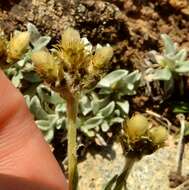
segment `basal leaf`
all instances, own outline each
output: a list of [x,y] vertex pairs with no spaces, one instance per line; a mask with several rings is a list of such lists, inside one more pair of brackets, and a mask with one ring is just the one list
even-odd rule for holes
[[113,101],[111,102],[105,107],[98,111],[97,115],[102,115],[100,116],[106,117],[110,116],[114,110],[115,106],[115,102]]
[[163,41],[165,48],[165,52],[163,52],[167,55],[174,55],[176,52],[177,51],[176,47],[177,49],[176,45],[172,40],[167,34],[162,34],[161,37]]
[[124,113],[124,114],[128,114],[129,112],[129,102],[126,100],[122,101],[121,103],[121,101],[117,101],[116,103],[121,109]]
[[172,76],[171,72],[166,66],[165,68],[157,70],[156,69],[152,75],[152,79],[155,80],[170,80],[171,76]]
[[128,71],[127,70],[119,69],[120,70],[116,70],[112,72],[107,75],[102,79],[100,81],[97,85],[97,87],[111,88],[119,82],[122,78],[128,74]]

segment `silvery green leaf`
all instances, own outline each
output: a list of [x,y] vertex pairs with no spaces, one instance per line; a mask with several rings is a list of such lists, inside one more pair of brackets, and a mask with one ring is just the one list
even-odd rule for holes
[[181,61],[185,61],[188,55],[187,50],[186,49],[182,49],[172,58],[175,60]]
[[21,80],[23,79],[23,75],[22,72],[18,72],[17,74],[13,76],[11,80],[14,86],[17,87],[21,87]]
[[163,52],[167,55],[174,55],[175,54],[177,50],[177,46],[176,45],[172,40],[167,34],[162,34],[161,37],[164,43],[165,48],[165,52]]
[[26,95],[24,96],[26,104],[29,106],[30,102],[30,96],[28,95]]
[[114,112],[114,113],[116,116],[120,116],[121,114],[120,110],[119,109],[115,109]]
[[55,92],[48,87],[44,85],[39,85],[37,88],[37,93],[41,101],[44,102],[51,103],[55,105],[60,103],[64,103],[65,101],[64,102],[63,98],[61,98],[59,94]]
[[92,96],[93,98],[91,102],[92,110],[95,115],[100,109],[106,105],[107,105],[108,101],[109,103],[109,98],[107,98],[109,97],[100,99],[95,95],[93,94]]
[[114,88],[119,81],[128,74],[128,71],[127,70],[119,69],[120,70],[116,70],[108,74],[103,78],[101,79],[97,85],[97,87],[104,88]]
[[115,106],[115,102],[113,101],[111,101],[107,106],[98,111],[97,115],[102,115],[100,116],[106,117],[110,116],[114,110]]
[[18,61],[17,64],[21,67],[23,67],[25,65],[26,61],[26,59],[22,59]]
[[132,95],[136,93],[136,89],[140,82],[141,74],[138,70],[135,70],[135,71],[129,74],[124,77],[118,82],[116,88],[117,86],[117,90],[121,93],[123,94],[121,95]]
[[49,129],[51,130],[45,131],[43,132],[46,142],[50,143],[54,137],[54,129]]
[[32,83],[38,83],[42,81],[38,74],[34,71],[29,71],[31,72],[24,72],[23,74],[23,78],[27,81],[31,82]]
[[126,100],[122,101],[121,103],[121,101],[117,101],[116,103],[126,115],[127,114],[129,113],[129,102]]
[[62,103],[63,104],[58,104],[55,109],[55,113],[65,113],[66,111],[66,104]]
[[89,99],[86,95],[83,95],[80,100],[79,103],[80,108],[83,115],[85,116],[92,111],[91,103]]
[[179,73],[184,73],[189,72],[189,61],[177,61],[176,64],[177,64],[177,68],[175,68],[175,71]]
[[46,119],[48,114],[47,114],[41,106],[40,102],[37,96],[34,96],[34,98],[33,96],[29,105],[29,108],[30,110],[34,115],[36,119]]
[[125,77],[123,78],[125,79],[122,79],[127,81],[127,83],[131,83],[132,84],[140,80],[141,76],[141,72],[140,74],[138,70],[136,70],[132,72]]
[[45,97],[48,99],[46,99],[48,103],[51,103],[55,105],[60,104],[65,104],[65,100],[57,93],[53,91],[51,91],[51,96],[49,98]]
[[95,136],[95,132],[91,130],[86,130],[85,126],[84,129],[82,131],[89,137],[94,137]]
[[99,92],[100,95],[110,95],[112,92],[112,90],[108,88],[101,88]]
[[43,36],[41,37],[36,41],[33,43],[34,49],[34,51],[40,50],[41,49],[45,47],[46,47],[46,45],[50,42],[51,38],[52,37],[47,36]]
[[81,42],[83,42],[85,46],[85,50],[90,53],[92,52],[92,47],[93,49],[92,45],[86,37],[82,38],[81,37]]
[[82,128],[86,128],[89,129],[87,130],[92,129],[100,125],[103,121],[103,117],[101,116],[96,116],[94,117],[93,117],[87,120],[82,127]]
[[11,76],[15,75],[17,73],[16,68],[10,67],[4,71],[6,75],[10,77]]
[[29,31],[30,33],[31,44],[34,45],[34,44],[40,37],[41,36],[38,30],[34,24],[30,23],[28,23],[27,26],[28,33]]
[[123,123],[124,119],[120,117],[115,117],[111,119],[109,123],[110,127],[111,126],[114,124],[118,124]]
[[66,126],[66,118],[65,117],[61,117],[63,118],[58,119],[56,123],[56,129],[59,129],[67,127]]
[[107,132],[108,131],[110,127],[107,121],[105,121],[101,124],[101,128],[103,132]]
[[47,131],[51,128],[50,123],[48,120],[37,120],[36,123],[39,129],[43,131]]
[[170,79],[172,76],[171,72],[166,66],[165,68],[156,70],[154,70],[154,72],[151,77],[152,77],[152,80],[170,80]]
[[131,91],[134,90],[134,85],[132,83],[128,83],[127,85],[127,89]]

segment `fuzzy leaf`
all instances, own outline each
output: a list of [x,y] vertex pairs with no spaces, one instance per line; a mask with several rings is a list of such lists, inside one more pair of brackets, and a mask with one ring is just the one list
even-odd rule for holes
[[43,131],[48,131],[51,127],[48,120],[37,120],[36,123],[39,129],[41,129]]
[[176,45],[172,40],[167,34],[162,34],[161,37],[164,43],[165,48],[165,52],[163,52],[167,55],[174,55],[175,54],[177,50],[175,49],[177,48]]
[[121,101],[117,101],[116,103],[121,109],[124,113],[124,114],[128,114],[129,112],[129,102],[126,100],[122,102]]
[[86,134],[87,134],[88,137],[94,137],[95,136],[95,132],[91,130],[86,130],[85,126],[84,129],[82,131]]
[[113,101],[111,102],[105,107],[100,110],[99,110],[97,115],[102,115],[100,116],[106,117],[110,116],[114,110],[115,106],[115,102]]
[[23,75],[22,72],[18,72],[17,74],[13,76],[11,82],[12,80],[13,85],[16,87],[21,87],[21,80],[23,79]]
[[103,132],[107,132],[108,131],[110,127],[107,121],[105,121],[101,124],[101,128]]
[[58,104],[55,109],[55,113],[66,113],[66,104],[64,103],[60,104]]
[[92,95],[93,98],[91,103],[92,107],[92,110],[95,115],[102,107],[103,107],[108,104],[109,100],[108,96],[107,98],[105,98],[99,99],[96,95]]
[[86,95],[83,95],[80,100],[79,104],[82,114],[85,116],[92,111],[91,103],[89,99]]
[[119,124],[123,122],[125,120],[123,118],[119,117],[115,117],[111,119],[109,123],[110,127],[111,126],[115,124]]
[[120,109],[116,109],[115,108],[114,113],[116,116],[120,116],[121,114],[121,113]]
[[37,39],[38,40],[40,38],[40,34],[38,30],[34,24],[30,23],[27,24],[27,29],[30,33],[31,43],[33,46]]
[[152,80],[170,80],[170,79],[172,75],[170,70],[166,67],[165,68],[157,70],[155,70],[153,75],[152,76]]
[[50,42],[51,38],[48,36],[43,36],[41,37],[37,40],[37,41],[33,43],[34,49],[36,51],[41,49],[45,47],[46,47],[46,45]]
[[29,103],[29,108],[30,110],[34,115],[36,119],[45,119],[47,118],[47,114],[41,106],[40,102],[37,96],[34,96],[31,100],[30,105]]
[[136,89],[138,86],[140,81],[141,75],[138,70],[135,71],[129,74],[124,77],[115,85],[114,84],[114,89],[118,92],[120,92],[120,94],[125,95],[132,95],[136,93]]
[[99,92],[99,95],[107,95],[107,96],[111,94],[112,93],[112,89],[106,88],[101,88]]
[[54,137],[54,131],[55,130],[51,129],[47,131],[43,131],[44,136],[47,143],[50,143]]
[[128,71],[127,70],[119,69],[120,70],[116,70],[112,72],[107,75],[102,79],[100,81],[97,85],[97,87],[106,88],[111,88],[115,85],[124,77],[128,74]]
[[82,127],[82,128],[86,128],[89,129],[87,130],[92,129],[100,125],[103,121],[103,117],[101,116],[96,116],[92,118],[91,118],[86,121]]
[[55,128],[59,130],[60,129],[66,128],[66,119],[67,118],[63,117],[61,118],[56,121],[56,125]]
[[42,85],[39,85],[37,88],[37,93],[41,101],[44,102],[50,103],[55,105],[58,104],[66,102],[62,99],[64,98],[61,98],[59,94],[55,92],[46,86]]
[[188,56],[187,51],[186,49],[182,49],[172,58],[175,60],[181,61],[185,61],[187,57]]
[[177,61],[176,64],[177,64],[177,68],[174,70],[179,73],[184,73],[189,72],[189,61]]

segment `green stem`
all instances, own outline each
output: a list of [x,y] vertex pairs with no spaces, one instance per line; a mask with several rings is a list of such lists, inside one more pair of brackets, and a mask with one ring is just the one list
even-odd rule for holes
[[68,170],[69,186],[69,190],[73,190],[77,189],[77,149],[77,128],[76,124],[77,112],[77,101],[75,95],[67,88],[63,90],[63,94],[66,99],[67,105],[67,119],[68,137],[68,149],[67,147],[68,155]]
[[119,190],[123,189],[124,186],[124,189],[127,189],[126,185],[127,181],[127,179],[134,164],[138,158],[135,153],[131,152],[129,152],[126,157],[125,166],[121,175],[118,176],[116,184],[114,190]]

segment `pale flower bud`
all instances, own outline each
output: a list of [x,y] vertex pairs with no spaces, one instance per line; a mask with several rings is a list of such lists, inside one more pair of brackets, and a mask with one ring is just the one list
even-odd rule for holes
[[49,52],[41,50],[41,51],[34,52],[32,55],[32,61],[34,64],[36,71],[45,79],[50,82],[55,82],[55,80],[57,80],[59,76],[59,70],[60,66],[59,65],[56,61],[54,57]]
[[131,140],[134,140],[139,138],[144,135],[145,135],[146,132],[148,128],[149,124],[147,118],[140,114],[137,114],[133,116],[126,122],[125,130],[128,136]]
[[76,46],[80,43],[81,43],[80,35],[78,31],[72,28],[70,28],[66,29],[62,34],[61,39],[61,47],[62,47],[64,51],[70,51],[70,49],[73,49],[78,47]]
[[158,145],[158,144],[162,144],[167,138],[168,134],[166,129],[164,128],[166,127],[160,126],[156,127],[154,127],[149,130],[148,135],[151,140],[152,140],[153,144]]
[[104,46],[106,47],[103,47],[96,49],[95,55],[93,57],[93,61],[92,61],[94,66],[99,69],[100,69],[106,66],[107,64],[111,59],[113,55],[113,48],[109,46]]
[[28,47],[30,39],[30,33],[28,32],[19,32],[19,33],[12,37],[10,41],[9,40],[8,49],[8,62],[12,62],[17,60],[24,54]]

